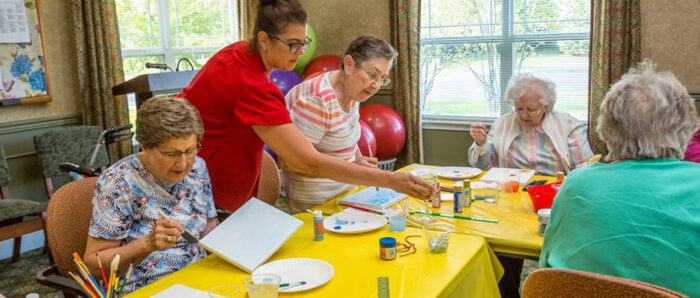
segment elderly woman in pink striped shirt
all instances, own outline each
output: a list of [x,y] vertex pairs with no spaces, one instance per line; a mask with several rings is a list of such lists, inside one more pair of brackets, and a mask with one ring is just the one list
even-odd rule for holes
[[[323,73],[292,88],[286,95],[286,104],[293,122],[319,152],[347,161],[370,167],[377,167],[377,158],[362,156],[357,145],[360,136],[359,113],[359,105],[377,92],[381,86],[387,85],[390,81],[388,74],[397,55],[393,47],[386,42],[373,36],[365,35],[357,38],[348,45],[340,66],[340,70]],[[328,179],[306,177],[290,171],[283,170],[282,183],[292,212],[297,213],[322,203],[350,189],[355,186]],[[280,163],[284,170],[284,160]]]
[[555,176],[557,172],[567,172],[572,168],[583,163],[593,155],[588,142],[585,127],[570,114],[553,110],[556,99],[555,84],[547,79],[537,77],[530,73],[520,73],[511,78],[506,91],[505,102],[515,107],[514,111],[507,113],[495,121],[487,136],[483,125],[473,124],[469,130],[474,142],[468,152],[469,161],[472,165],[485,170],[494,167],[531,169],[542,175]]

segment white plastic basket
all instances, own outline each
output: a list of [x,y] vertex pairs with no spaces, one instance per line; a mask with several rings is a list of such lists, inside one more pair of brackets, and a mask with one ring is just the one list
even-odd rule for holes
[[394,169],[397,158],[392,158],[392,159],[380,161],[378,161],[378,165],[379,169],[387,171],[394,171]]

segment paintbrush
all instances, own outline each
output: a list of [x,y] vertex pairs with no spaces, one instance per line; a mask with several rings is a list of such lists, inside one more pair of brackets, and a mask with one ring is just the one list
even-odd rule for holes
[[98,262],[99,268],[105,284],[106,285],[108,284],[106,276],[104,271],[103,268],[102,264],[99,257],[98,253],[96,253],[96,257]]
[[[187,231],[183,229],[183,233],[180,235],[184,238],[189,242],[192,243],[198,243],[198,240],[188,232]],[[158,208],[158,213],[165,219],[170,219],[159,209]]]
[[[368,151],[370,158],[373,158],[373,155],[372,150],[370,145],[368,143],[367,147],[368,145]],[[379,188],[375,186],[376,191],[379,191]]]
[[107,298],[108,298],[112,297],[113,289],[114,285],[116,281],[116,272],[119,265],[120,258],[120,254],[115,254],[113,258],[110,265],[110,274],[109,283],[107,287]]

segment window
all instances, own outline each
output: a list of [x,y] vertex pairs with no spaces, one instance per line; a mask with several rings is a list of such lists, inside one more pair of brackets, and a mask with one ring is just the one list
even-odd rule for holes
[[551,79],[557,86],[557,102],[554,109],[568,112],[584,122],[587,118],[588,65],[590,26],[590,0],[422,0],[420,82],[421,109],[424,119],[459,120],[464,119],[490,121],[512,110],[511,106],[503,102],[503,96],[508,81],[513,74],[525,71]]
[[[116,0],[120,38],[126,80],[145,73],[152,73],[161,71],[156,69],[148,69],[144,66],[147,62],[164,63],[175,70],[178,59],[187,58],[192,62],[195,69],[201,68],[212,55],[225,46],[237,40],[238,25],[236,18],[236,0]],[[129,98],[130,119],[133,125],[136,113],[134,99]],[[190,70],[190,65],[183,61],[180,66],[180,70]]]

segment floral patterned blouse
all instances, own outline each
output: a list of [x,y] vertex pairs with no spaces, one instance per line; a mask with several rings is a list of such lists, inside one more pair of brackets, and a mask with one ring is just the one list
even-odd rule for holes
[[[162,210],[169,218],[180,222],[184,229],[199,240],[205,230],[208,218],[216,217],[216,210],[212,198],[211,184],[205,163],[201,158],[196,157],[192,169],[179,184],[162,184],[147,170],[139,156],[134,154],[119,161],[103,172],[98,181],[93,197],[93,212],[88,235],[97,238],[121,241],[121,247],[152,232],[155,226],[155,221],[161,218],[157,209]],[[134,264],[133,271],[125,288],[125,293],[129,293],[199,260],[206,256],[205,250],[196,244],[188,242],[181,236],[174,246],[154,251],[139,264]]]

